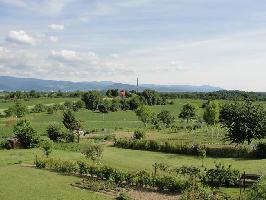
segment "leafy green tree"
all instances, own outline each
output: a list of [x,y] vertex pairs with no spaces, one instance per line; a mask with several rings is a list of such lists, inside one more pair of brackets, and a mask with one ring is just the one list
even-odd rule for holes
[[160,112],[157,116],[157,117],[159,120],[160,121],[167,127],[171,127],[169,126],[174,123],[175,118],[174,117],[171,113],[170,111],[164,110]]
[[16,116],[19,118],[21,118],[25,116],[28,112],[28,108],[24,105],[19,102],[16,103],[16,104],[10,107],[6,110],[5,109],[5,113],[7,117],[15,115]]
[[40,139],[40,137],[37,133],[32,127],[29,121],[27,120],[23,120],[24,119],[17,121],[17,122],[14,127],[13,132],[18,139],[25,148],[32,148],[36,147],[39,143]]
[[216,101],[209,101],[207,105],[206,104],[206,109],[205,109],[203,117],[207,124],[212,125],[214,125],[218,123],[219,121],[220,114],[220,110],[219,103]]
[[145,100],[148,105],[156,105],[161,104],[162,100],[162,99],[159,93],[153,90],[147,89],[145,89],[142,93],[141,95],[143,96]]
[[82,101],[84,101],[86,108],[90,110],[97,110],[98,108],[98,104],[99,106],[102,101],[102,95],[97,91],[90,91],[82,95]]
[[111,101],[109,100],[103,100],[102,102],[98,107],[99,111],[102,113],[108,113],[110,110],[111,105]]
[[73,110],[76,111],[80,110],[81,109],[85,108],[85,104],[84,101],[80,100],[79,100],[73,103]]
[[102,158],[103,150],[104,150],[102,145],[93,143],[89,143],[88,145],[82,152],[86,157],[88,159],[92,160],[93,162],[94,163],[98,161]]
[[197,107],[193,104],[188,103],[184,105],[179,115],[179,118],[186,119],[187,121],[187,123],[193,118],[197,116]]
[[131,98],[130,98],[129,102],[129,106],[130,108],[128,109],[132,110],[136,110],[141,104],[141,101],[139,96],[136,95],[134,96]]
[[63,115],[63,123],[66,129],[70,130],[68,131],[72,131],[76,130],[77,126],[77,121],[73,113],[69,110],[68,110],[64,112]]
[[110,98],[119,96],[119,92],[118,89],[109,89],[108,91],[107,89],[106,96],[110,97]]
[[63,113],[63,123],[66,128],[72,133],[76,134],[78,142],[79,142],[80,138],[80,132],[82,125],[80,121],[76,119],[73,113],[69,110]]
[[146,106],[142,106],[140,107],[135,111],[137,116],[138,116],[140,120],[144,123],[145,127],[151,122],[153,117],[154,117],[154,114],[150,108],[151,107]]
[[221,112],[221,119],[222,125],[228,129],[228,132],[225,139],[230,141],[234,143],[243,143],[247,141],[249,145],[253,139],[261,139],[265,137],[266,133],[266,113],[262,105],[257,105],[247,101],[248,102],[237,102],[226,104],[222,107]]
[[113,98],[115,99],[112,99],[110,107],[110,111],[114,112],[119,111],[121,107],[120,100],[117,98]]
[[41,147],[44,153],[48,158],[49,156],[52,152],[52,150],[54,146],[53,141],[49,139],[47,139],[43,141],[42,140]]

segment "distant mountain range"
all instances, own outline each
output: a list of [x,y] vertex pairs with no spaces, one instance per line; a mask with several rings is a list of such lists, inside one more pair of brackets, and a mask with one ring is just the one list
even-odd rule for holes
[[[5,91],[28,91],[32,90],[41,91],[59,91],[57,90],[66,91],[71,91],[82,90],[80,91],[89,90],[100,90],[115,89],[136,90],[137,88],[135,85],[119,83],[109,81],[105,81],[95,82],[97,81],[89,82],[76,82],[64,81],[46,80],[31,78],[21,78],[5,76],[0,76],[0,90]],[[165,85],[147,84],[143,84],[139,86],[139,91],[146,89],[153,89],[157,91],[164,92],[211,92],[216,91],[223,90],[223,88],[206,85],[199,86],[187,85]]]

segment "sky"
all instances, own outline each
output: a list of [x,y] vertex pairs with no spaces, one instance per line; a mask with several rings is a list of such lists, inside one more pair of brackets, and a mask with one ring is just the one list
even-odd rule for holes
[[140,83],[148,83],[168,85],[175,84],[208,85],[217,86],[230,90],[234,89],[249,91],[266,91],[266,1],[262,0],[0,0],[0,75],[58,80],[81,81],[111,81],[135,84],[137,76]]

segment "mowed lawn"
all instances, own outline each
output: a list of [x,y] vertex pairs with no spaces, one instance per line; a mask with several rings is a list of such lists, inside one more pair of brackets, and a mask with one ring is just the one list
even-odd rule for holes
[[16,199],[24,200],[74,200],[72,199],[80,200],[103,200],[112,199],[99,194],[98,194],[85,190],[78,189],[71,186],[71,183],[74,183],[80,181],[80,178],[71,176],[66,176],[60,175],[56,173],[43,170],[39,170],[34,168],[27,167],[23,167],[19,165],[8,166],[0,167],[0,200],[18,200]]
[[[10,150],[0,151],[0,199],[23,199],[27,200],[34,199],[105,199],[103,196],[90,192],[71,187],[70,184],[79,181],[80,179],[76,177],[62,175],[52,172],[43,170],[39,170],[32,167],[26,167],[21,164],[33,164],[35,155],[42,155],[42,151],[38,149],[33,149],[31,150]],[[178,155],[144,151],[120,149],[112,147],[106,147],[103,155],[102,164],[129,171],[146,170],[152,171],[152,165],[156,162],[165,162],[174,167],[179,167],[184,165],[201,167],[201,160],[194,156]],[[209,168],[214,167],[215,163],[220,162],[227,165],[231,164],[233,168],[240,170],[241,172],[262,174],[266,175],[266,159],[259,160],[237,159],[226,158],[220,159],[210,158],[206,158],[204,162],[205,167]],[[68,159],[75,160],[84,159],[84,157],[81,153],[55,150],[51,156],[63,159]],[[237,194],[238,189],[222,189],[233,194]]]

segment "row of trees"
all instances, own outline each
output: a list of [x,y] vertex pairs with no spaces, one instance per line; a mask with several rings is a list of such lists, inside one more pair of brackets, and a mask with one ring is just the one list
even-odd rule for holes
[[70,110],[77,111],[83,108],[85,108],[85,105],[83,101],[81,100],[77,100],[79,101],[70,102],[72,101],[67,101],[62,104],[57,103],[50,105],[40,104],[42,103],[37,104],[31,108],[29,108],[25,105],[19,102],[16,102],[16,104],[11,106],[6,110],[3,112],[5,113],[4,117],[16,116],[16,117],[20,118],[24,116],[29,113],[37,113],[46,112],[49,114],[51,114],[59,110],[63,111]]
[[105,98],[104,97],[99,91],[90,91],[82,95],[82,99],[84,102],[87,109],[95,111],[98,110],[101,112],[106,113],[110,111],[114,112],[120,110],[134,110],[138,108],[139,106],[144,105],[162,105],[166,104],[166,99],[160,96],[161,95],[157,92],[152,90],[145,90],[141,93],[131,93],[124,98],[121,98],[117,96],[118,92],[118,90],[108,90],[107,93],[108,96],[112,97],[111,99]]

